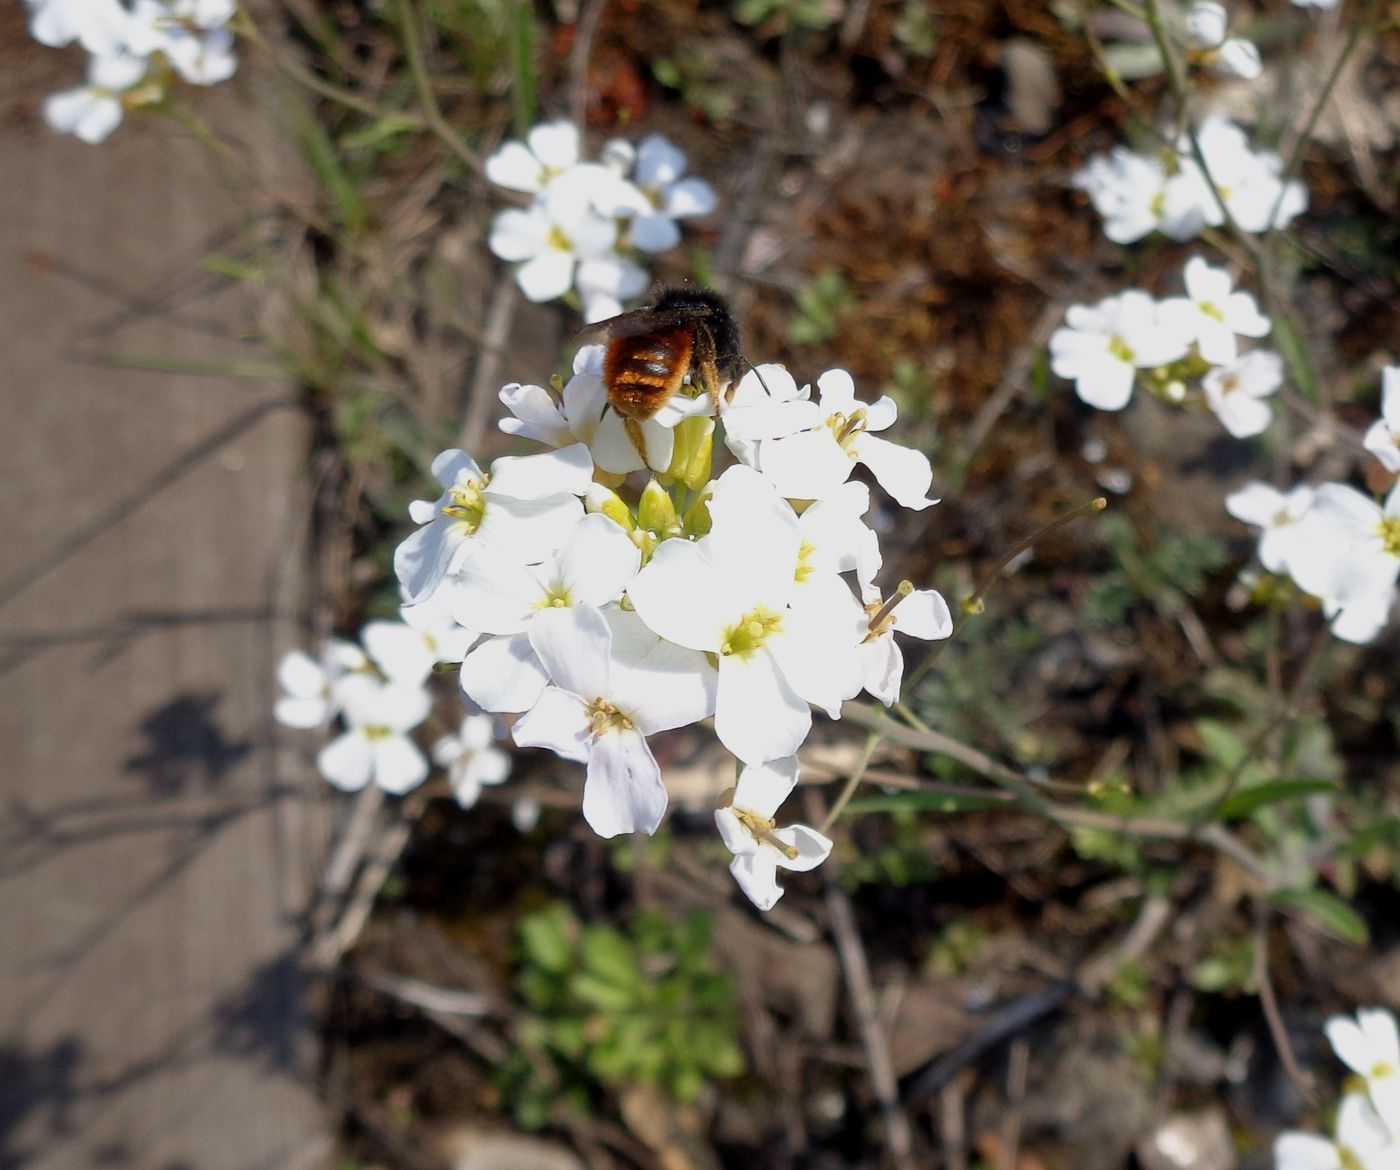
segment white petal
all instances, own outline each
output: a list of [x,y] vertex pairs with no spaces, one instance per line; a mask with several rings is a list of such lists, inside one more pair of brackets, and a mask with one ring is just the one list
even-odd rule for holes
[[341,735],[321,750],[317,757],[317,767],[325,779],[334,786],[345,791],[355,791],[363,788],[369,782],[373,769],[373,757],[368,740],[362,732],[352,730]]
[[1363,1077],[1367,1075],[1375,1060],[1372,1043],[1356,1020],[1347,1016],[1336,1016],[1328,1020],[1324,1028],[1325,1034],[1338,1058],[1352,1070]]
[[632,716],[643,734],[648,735],[694,723],[713,714],[716,706],[718,673],[702,653],[654,637],[635,615],[620,615],[624,620],[629,617],[650,637],[652,645],[642,657],[618,654],[616,639],[613,673],[613,694],[617,706]]
[[515,560],[490,547],[483,547],[468,559],[457,576],[453,613],[458,621],[489,634],[515,634],[525,629],[539,602],[543,600],[543,592],[535,576]]
[[490,484],[486,490],[493,495],[504,495],[519,499],[537,499],[562,493],[582,496],[591,482],[593,464],[583,443],[575,443],[561,449],[523,457],[509,456],[499,458],[492,464]]
[[489,241],[489,247],[493,254],[506,261],[523,261],[539,255],[545,249],[550,229],[547,217],[536,208],[527,210],[507,209],[499,213],[493,221]]
[[322,696],[328,684],[327,674],[322,666],[303,651],[293,650],[284,655],[277,668],[277,680],[282,689],[292,696],[305,698]]
[[645,465],[641,454],[626,430],[623,420],[611,409],[603,413],[590,444],[593,459],[599,469],[616,474],[625,474],[642,469]]
[[488,158],[485,163],[486,176],[493,182],[508,189],[530,193],[538,192],[544,177],[544,169],[540,161],[524,144],[517,142],[507,142]]
[[888,707],[898,700],[901,688],[904,664],[902,653],[893,638],[892,634],[885,634],[859,647],[864,664],[864,689],[874,697]]
[[869,434],[862,434],[855,445],[859,459],[869,467],[880,486],[902,506],[914,510],[921,510],[938,502],[926,496],[932,481],[932,469],[926,454]]
[[758,602],[780,612],[793,593],[801,541],[799,522],[790,504],[775,489],[771,481],[745,465],[737,465],[727,469],[715,483],[709,505],[712,527],[706,546],[721,574],[729,576],[736,593],[746,593],[751,602],[743,606],[745,612]]
[[540,303],[560,298],[572,287],[575,261],[572,255],[553,249],[547,249],[525,262],[516,272],[516,280],[521,290],[529,301]]
[[556,447],[566,446],[575,441],[562,412],[548,392],[540,386],[516,384],[505,385],[499,393],[499,399],[510,411],[513,417],[501,420],[499,427],[505,433],[535,439]]
[[1083,402],[1100,410],[1115,411],[1125,408],[1131,398],[1135,377],[1135,370],[1131,366],[1116,360],[1106,359],[1091,372],[1080,376],[1076,381],[1076,392]]
[[411,686],[421,684],[430,674],[436,659],[420,632],[400,622],[376,621],[367,624],[362,631],[362,641],[369,656],[391,680]]
[[734,854],[747,854],[756,851],[759,844],[738,819],[731,807],[722,807],[715,810],[716,826],[725,845]]
[[379,738],[372,741],[375,781],[379,787],[390,794],[401,795],[421,784],[428,774],[429,766],[419,749],[407,737],[395,735]]
[[527,135],[528,147],[544,165],[554,170],[562,170],[573,166],[579,160],[579,134],[577,128],[571,123],[564,120],[536,125]]
[[590,757],[592,748],[591,726],[585,702],[577,696],[549,686],[534,706],[513,725],[512,735],[517,745],[544,747],[567,759],[585,763]]
[[686,155],[662,135],[653,134],[648,136],[639,144],[634,175],[637,182],[644,187],[663,186],[675,182],[686,170]]
[[751,853],[737,855],[731,860],[730,871],[744,893],[759,910],[766,911],[771,909],[783,895],[783,890],[776,884],[777,851],[773,849],[758,849]]
[[664,213],[673,218],[684,218],[707,215],[714,211],[718,205],[717,195],[709,184],[699,178],[684,178],[672,185],[666,195]]
[[1313,1134],[1291,1132],[1280,1135],[1274,1144],[1273,1153],[1276,1170],[1341,1170],[1341,1161],[1339,1153],[1334,1143]]
[[274,718],[281,725],[296,729],[308,729],[320,726],[329,717],[331,706],[327,699],[312,697],[287,697],[278,700],[274,707]]
[[410,603],[422,602],[427,599],[443,580],[457,552],[468,537],[465,527],[461,524],[451,522],[447,517],[439,517],[419,528],[397,546],[394,556],[394,566],[397,577]]
[[792,859],[779,852],[777,863],[780,867],[797,872],[808,871],[823,863],[831,853],[834,844],[820,832],[801,824],[775,830],[774,836],[786,845],[797,848],[798,855]]
[[529,635],[530,642],[554,685],[587,701],[611,695],[610,666],[612,639],[607,622],[596,608],[588,605],[576,605],[570,608],[543,610],[530,622]]
[[530,500],[488,495],[489,502],[474,541],[525,564],[536,563],[553,554],[567,540],[569,532],[584,514],[580,500],[572,495],[557,495]]
[[606,838],[633,832],[654,833],[664,814],[669,799],[658,766],[643,736],[635,731],[609,731],[595,741],[589,760],[583,799],[583,814],[590,827],[600,836]]
[[574,604],[584,603],[600,607],[619,599],[640,566],[640,551],[628,535],[616,522],[601,514],[585,515],[576,526],[572,536],[559,555],[558,575]]
[[659,545],[650,561],[629,585],[628,596],[636,611],[649,628],[662,638],[697,651],[717,651],[720,647],[725,626],[742,616],[742,608],[735,610],[728,597],[727,583],[714,564],[705,539],[695,544],[673,538]]
[[1270,526],[1283,508],[1284,495],[1270,485],[1260,482],[1253,482],[1225,497],[1226,511],[1232,516],[1246,523],[1265,527]]
[[639,215],[629,223],[629,239],[635,247],[649,253],[657,253],[669,250],[680,242],[681,232],[673,220],[661,214]]
[[771,654],[761,648],[743,658],[733,655],[721,656],[719,666],[719,682],[715,718],[716,734],[725,747],[744,763],[756,764],[794,754],[811,729],[811,713],[807,703],[794,692],[781,675]]
[[771,821],[796,786],[799,778],[799,764],[796,756],[787,756],[759,764],[746,766],[740,774],[732,801],[733,807],[745,809]]
[[548,677],[530,645],[527,635],[521,634],[487,638],[463,660],[460,676],[462,690],[485,711],[510,713],[527,711],[536,704],[548,683]]
[[936,590],[921,590],[913,593],[900,602],[895,611],[895,629],[900,633],[927,640],[934,640],[950,637],[953,627],[953,621],[947,603]]

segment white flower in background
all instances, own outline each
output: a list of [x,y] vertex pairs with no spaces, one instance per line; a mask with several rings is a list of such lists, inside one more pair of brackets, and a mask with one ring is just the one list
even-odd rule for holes
[[[1285,186],[1281,180],[1282,165],[1277,153],[1251,151],[1245,132],[1223,115],[1211,114],[1203,122],[1195,134],[1208,172],[1234,221],[1242,230],[1257,233],[1284,227],[1307,207],[1307,189],[1296,179]],[[1178,142],[1182,170],[1169,187],[1168,200],[1180,199],[1195,205],[1209,226],[1221,226],[1224,221],[1219,205],[1195,159],[1188,140],[1185,136]]]
[[421,724],[431,710],[432,698],[424,688],[385,683],[365,675],[346,680],[341,690],[346,731],[321,750],[317,758],[318,769],[331,785],[346,791],[356,791],[373,782],[390,794],[400,795],[420,785],[430,771],[427,760],[406,733]]
[[432,747],[433,762],[446,769],[449,784],[460,807],[470,810],[477,802],[483,787],[497,785],[505,781],[509,775],[511,764],[509,754],[494,745],[494,719],[485,715],[467,715],[458,731],[440,738]]
[[1225,269],[1213,267],[1200,257],[1192,257],[1185,266],[1184,275],[1187,297],[1169,298],[1159,303],[1158,310],[1163,324],[1171,331],[1185,335],[1195,342],[1202,358],[1215,365],[1230,365],[1238,356],[1237,335],[1252,338],[1264,337],[1271,328],[1271,321],[1260,313],[1253,297],[1248,292],[1234,291],[1231,277]]
[[582,813],[595,832],[606,838],[629,832],[654,833],[669,802],[659,769],[645,736],[699,721],[715,709],[715,675],[702,656],[652,637],[631,614],[615,611],[611,621],[593,606],[577,605],[569,608],[542,612],[530,625],[530,642],[552,681],[535,706],[515,723],[512,734],[519,745],[547,747],[563,757],[588,764]]
[[778,810],[797,784],[798,760],[791,756],[743,769],[728,805],[715,810],[716,825],[726,846],[734,855],[729,869],[747,897],[762,911],[770,910],[785,893],[776,880],[778,867],[798,872],[809,871],[824,862],[834,846],[830,840],[812,828],[799,824],[778,829],[774,819]]
[[438,663],[460,662],[480,634],[459,625],[447,611],[446,602],[450,599],[451,591],[438,589],[422,604],[401,607],[402,621],[372,621],[365,626],[361,635],[363,645],[375,664],[390,681],[409,686],[422,685]]
[[1308,529],[1303,523],[1312,506],[1315,491],[1307,485],[1298,485],[1286,494],[1265,483],[1253,482],[1226,497],[1225,506],[1230,515],[1246,523],[1263,528],[1258,549],[1259,560],[1272,573],[1287,573],[1289,564],[1296,556],[1307,556],[1311,543]]
[[645,290],[649,282],[648,272],[636,262],[615,254],[581,261],[575,276],[575,285],[583,302],[584,321],[589,324],[605,320],[621,313],[623,302],[638,296]]
[[1141,156],[1123,147],[1116,147],[1110,154],[1094,156],[1073,178],[1073,185],[1087,193],[1095,208],[1104,219],[1104,232],[1109,239],[1120,244],[1132,243],[1159,229],[1165,230],[1162,218],[1162,194],[1167,178],[1166,170],[1158,159]]
[[710,502],[711,533],[694,543],[679,539],[664,540],[627,590],[631,603],[647,626],[669,642],[719,656],[719,671],[715,726],[720,741],[742,761],[755,764],[793,754],[811,729],[810,701],[837,716],[841,702],[859,691],[861,676],[857,645],[865,630],[860,608],[847,588],[847,606],[829,609],[836,595],[824,590],[799,608],[789,607],[797,594],[801,537],[797,516],[769,481],[743,464],[729,468],[716,482]]
[[1211,0],[1198,0],[1187,13],[1186,24],[1193,59],[1214,72],[1250,80],[1256,79],[1262,73],[1262,64],[1258,48],[1249,40],[1228,37],[1228,17],[1224,6]]
[[1335,1141],[1310,1134],[1289,1132],[1279,1136],[1274,1145],[1275,1170],[1400,1170],[1400,1146],[1396,1145],[1388,1129],[1369,1102],[1361,1094],[1350,1094],[1343,1098],[1337,1115]]
[[614,207],[602,209],[611,214],[628,217],[628,241],[643,252],[656,253],[668,250],[680,243],[680,230],[675,221],[679,219],[710,214],[719,202],[709,183],[694,177],[685,177],[687,162],[685,154],[665,137],[654,134],[643,139],[636,150],[632,183],[618,188],[623,197]]
[[[1339,1015],[1330,1019],[1325,1026],[1325,1033],[1338,1058],[1366,1082],[1367,1091],[1380,1117],[1392,1126],[1400,1127],[1400,1036],[1394,1015],[1384,1008],[1359,1009],[1355,1018]],[[1400,1147],[1395,1154],[1400,1158]]]
[[[927,455],[884,439],[873,433],[889,428],[897,419],[897,405],[886,395],[870,405],[856,400],[852,377],[842,369],[832,369],[817,378],[819,397],[815,427],[784,436],[767,437],[750,429],[744,437],[763,439],[759,457],[761,471],[787,499],[818,500],[827,497],[847,481],[857,462],[865,464],[879,485],[902,506],[919,511],[937,502],[927,496],[932,480],[932,470]],[[811,403],[787,402],[787,412],[793,416]]]
[[516,274],[518,286],[530,301],[542,302],[562,297],[574,287],[576,268],[581,261],[596,260],[612,255],[617,236],[616,224],[594,208],[590,198],[591,184],[572,173],[555,179],[528,209],[507,209],[496,215],[489,238],[490,251],[505,261],[522,263]]
[[191,84],[210,85],[226,80],[237,71],[233,34],[224,26],[234,13],[236,7],[225,0],[178,0],[172,5],[157,0],[135,0],[127,37],[127,46],[131,52],[144,56],[162,53],[183,79]]
[[1075,381],[1077,395],[1088,404],[1102,410],[1122,410],[1130,400],[1137,369],[1161,367],[1186,355],[1190,339],[1178,329],[1168,328],[1159,317],[1157,305],[1149,295],[1139,290],[1128,290],[1092,305],[1073,304],[1066,312],[1065,326],[1053,332],[1049,342],[1052,371],[1061,377]]
[[535,705],[549,680],[532,649],[527,631],[540,613],[585,603],[600,609],[618,600],[640,566],[640,551],[619,525],[602,514],[584,515],[558,553],[536,566],[527,566],[486,548],[466,560],[453,599],[460,620],[470,620],[491,636],[464,658],[460,683],[468,696],[484,710],[496,712],[524,712]]
[[578,164],[580,156],[580,142],[578,130],[571,122],[559,121],[537,125],[528,133],[525,143],[510,140],[485,160],[485,173],[492,182],[509,189],[529,193],[539,193],[553,180]]
[[1382,416],[1367,431],[1364,438],[1364,447],[1376,456],[1386,470],[1392,472],[1400,472],[1400,366],[1386,368],[1383,375],[1383,389]]
[[1291,0],[1295,6],[1303,8],[1314,8],[1330,10],[1336,7],[1339,0]]
[[431,471],[445,490],[437,501],[414,501],[409,508],[411,518],[421,526],[397,547],[394,559],[396,573],[410,605],[425,601],[462,556],[469,541],[499,548],[527,563],[544,557],[560,545],[583,511],[578,498],[587,490],[594,466],[584,445],[576,443],[564,449],[531,456],[498,458],[488,475],[464,452],[452,448],[437,455]]
[[147,70],[145,58],[128,54],[93,56],[88,61],[88,81],[86,85],[50,95],[43,102],[42,115],[52,129],[62,133],[70,133],[88,144],[101,143],[120,123],[124,114],[121,95],[142,80]]
[[1209,370],[1202,379],[1202,387],[1207,403],[1227,431],[1235,438],[1244,438],[1262,433],[1272,420],[1272,410],[1262,399],[1274,394],[1283,383],[1283,363],[1279,355],[1269,351],[1253,350],[1232,363]]
[[49,47],[60,48],[77,40],[85,50],[97,57],[112,57],[121,54],[126,44],[130,15],[119,0],[38,0],[30,3],[29,30],[34,39]]
[[274,717],[283,726],[306,729],[324,725],[339,711],[341,705],[340,686],[346,678],[356,673],[367,674],[372,671],[370,661],[358,645],[332,638],[325,646],[319,661],[299,650],[289,651],[280,661],[277,671],[278,682],[284,694],[275,704]]
[[887,602],[875,587],[864,589],[865,610],[869,617],[869,632],[860,647],[864,666],[864,689],[888,707],[899,699],[904,669],[903,655],[893,636],[895,632],[924,640],[942,640],[952,635],[954,624],[948,606],[941,594],[933,590],[915,590],[906,580]]
[[1363,643],[1372,640],[1385,625],[1396,596],[1396,582],[1400,572],[1400,484],[1392,490],[1383,507],[1348,486],[1332,483],[1318,487],[1308,518],[1310,547],[1289,561],[1289,573],[1300,588],[1322,601],[1324,614],[1332,621],[1332,633],[1348,642]]
[[542,807],[538,800],[530,797],[519,797],[511,803],[511,821],[516,830],[522,834],[528,834],[537,826],[542,812]]

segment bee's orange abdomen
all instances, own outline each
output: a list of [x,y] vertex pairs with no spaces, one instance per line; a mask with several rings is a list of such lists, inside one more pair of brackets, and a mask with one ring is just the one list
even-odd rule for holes
[[694,347],[693,330],[687,326],[678,326],[633,337],[616,338],[608,346],[604,360],[604,380],[613,409],[622,417],[640,420],[651,418],[679,388],[690,368]]

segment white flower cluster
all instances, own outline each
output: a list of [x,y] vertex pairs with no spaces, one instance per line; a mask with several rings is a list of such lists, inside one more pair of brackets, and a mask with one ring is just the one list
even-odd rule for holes
[[[1262,529],[1258,553],[1261,564],[1271,573],[1287,575],[1302,591],[1319,599],[1336,637],[1355,643],[1371,642],[1384,627],[1394,607],[1400,575],[1400,482],[1393,486],[1382,504],[1344,484],[1300,485],[1285,493],[1265,483],[1253,482],[1226,498],[1226,508],[1233,517]],[[1386,370],[1385,415],[1367,434],[1367,445],[1390,472],[1400,469],[1400,367]]]
[[1228,14],[1224,6],[1211,0],[1196,0],[1186,15],[1188,58],[1192,63],[1218,74],[1252,80],[1258,78],[1263,70],[1260,55],[1254,43],[1242,38],[1228,36]]
[[[426,682],[438,662],[458,662],[476,637],[433,606],[403,607],[403,621],[373,621],[363,628],[360,645],[332,638],[315,659],[300,650],[288,653],[278,666],[278,680],[283,693],[274,708],[275,718],[285,726],[302,729],[325,728],[338,718],[344,730],[317,754],[317,766],[329,783],[344,791],[356,791],[371,783],[392,794],[401,795],[421,785],[431,771],[427,759],[409,734],[427,720],[434,703]],[[464,808],[474,805],[483,786],[503,783],[511,769],[508,755],[493,745],[493,721],[489,716],[467,715],[457,732],[440,737],[431,748],[432,760],[444,769],[455,796]]]
[[[511,413],[501,428],[555,448],[531,455],[498,458],[487,471],[460,450],[444,451],[432,464],[443,493],[409,509],[420,526],[395,552],[410,625],[419,610],[456,619],[462,688],[473,707],[513,717],[513,740],[587,765],[582,813],[600,836],[656,831],[668,805],[667,791],[648,737],[711,718],[718,739],[743,767],[731,799],[715,814],[721,834],[735,855],[730,869],[753,903],[766,910],[781,896],[776,869],[810,869],[826,858],[832,842],[806,826],[777,827],[778,809],[798,781],[797,751],[812,727],[814,706],[838,719],[842,703],[864,689],[888,704],[898,697],[904,664],[893,631],[931,640],[951,634],[952,618],[940,594],[901,582],[886,599],[877,582],[883,562],[876,533],[864,522],[871,490],[849,478],[857,462],[903,507],[928,508],[932,471],[926,456],[878,436],[897,419],[894,401],[858,402],[850,375],[834,369],[802,388],[778,365],[749,372],[720,411],[719,425],[737,463],[711,478],[717,424],[707,395],[682,394],[631,438],[608,407],[599,347],[588,347],[557,397],[541,386],[509,385],[500,394]],[[625,476],[646,463],[654,473],[640,492],[628,488]]]
[[75,41],[90,53],[85,85],[50,95],[43,103],[43,116],[51,127],[94,145],[104,140],[120,124],[126,106],[158,103],[167,88],[170,69],[192,85],[211,85],[230,78],[236,70],[233,33],[227,26],[237,10],[234,0],[135,0],[129,9],[119,0],[27,0],[30,10],[29,28],[35,39],[50,47],[63,47]]
[[576,290],[588,323],[618,314],[624,301],[640,295],[650,283],[644,257],[673,248],[681,239],[677,220],[709,214],[718,205],[715,193],[706,181],[686,175],[686,155],[661,135],[647,136],[637,147],[620,138],[605,144],[600,161],[581,161],[579,131],[569,122],[536,125],[524,142],[508,142],[486,160],[486,175],[498,185],[535,196],[529,208],[504,210],[495,217],[489,240],[490,249],[501,259],[519,263],[517,281],[526,298],[536,302],[552,301]]
[[1199,165],[1187,137],[1179,138],[1174,149],[1147,156],[1119,146],[1109,154],[1096,156],[1074,177],[1074,185],[1085,192],[1103,218],[1106,237],[1120,244],[1132,243],[1157,230],[1179,242],[1197,237],[1205,227],[1220,227],[1225,221],[1221,201],[1233,222],[1244,231],[1256,233],[1284,227],[1307,208],[1307,188],[1298,180],[1283,181],[1281,161],[1275,152],[1252,152],[1244,131],[1220,113],[1206,117],[1195,134],[1206,169]]
[[1258,339],[1268,334],[1272,326],[1249,293],[1235,290],[1229,273],[1194,256],[1184,268],[1185,296],[1156,301],[1147,293],[1133,288],[1092,305],[1072,305],[1066,313],[1066,324],[1051,336],[1049,346],[1053,373],[1074,381],[1079,398],[1098,409],[1114,411],[1126,408],[1141,373],[1151,389],[1174,403],[1186,400],[1189,382],[1199,379],[1199,396],[1233,437],[1242,438],[1262,433],[1272,420],[1272,411],[1264,399],[1275,392],[1283,382],[1283,362],[1277,354],[1263,349],[1240,350],[1239,338]]
[[1277,1138],[1273,1151],[1276,1170],[1393,1170],[1400,1165],[1400,1036],[1393,1013],[1380,1007],[1358,1010],[1356,1017],[1336,1016],[1325,1025],[1325,1032],[1338,1058],[1355,1074],[1355,1081],[1347,1086],[1336,1115],[1333,1138],[1300,1132],[1286,1132]]

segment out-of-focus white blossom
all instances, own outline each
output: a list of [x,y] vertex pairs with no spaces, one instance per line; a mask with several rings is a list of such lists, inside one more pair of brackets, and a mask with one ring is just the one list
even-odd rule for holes
[[1209,370],[1202,378],[1202,388],[1207,403],[1228,433],[1237,438],[1244,438],[1262,433],[1272,420],[1272,410],[1263,400],[1277,391],[1283,380],[1283,363],[1279,355],[1269,351],[1253,350],[1232,363]]
[[1383,377],[1383,396],[1381,416],[1367,431],[1364,437],[1364,445],[1381,463],[1387,471],[1400,473],[1400,366],[1386,368]]
[[1234,290],[1230,275],[1225,269],[1212,266],[1199,256],[1187,261],[1183,274],[1187,295],[1179,298],[1169,298],[1160,303],[1158,310],[1164,324],[1169,330],[1186,336],[1195,342],[1202,358],[1215,365],[1230,365],[1238,356],[1237,336],[1260,338],[1269,332],[1272,322],[1259,311],[1253,296],[1246,292]]
[[501,784],[508,778],[511,766],[509,755],[494,745],[494,721],[490,716],[470,715],[464,718],[458,731],[439,738],[432,747],[432,762],[446,769],[448,782],[460,807],[470,810],[477,802],[483,787]]
[[1191,337],[1179,326],[1162,321],[1156,301],[1140,290],[1129,290],[1091,305],[1074,304],[1066,311],[1065,326],[1055,331],[1050,338],[1051,368],[1058,376],[1073,380],[1078,396],[1088,404],[1102,410],[1122,410],[1130,400],[1137,371],[1163,366],[1186,355]]
[[1314,494],[1312,487],[1299,485],[1286,494],[1268,484],[1253,482],[1226,497],[1225,506],[1230,515],[1246,523],[1262,528],[1258,556],[1265,568],[1274,573],[1287,572],[1287,566],[1294,557],[1308,554],[1308,529],[1301,524],[1312,506]]
[[1211,0],[1197,0],[1188,11],[1186,19],[1188,38],[1193,60],[1215,73],[1238,77],[1247,80],[1255,79],[1262,73],[1262,63],[1258,49],[1252,42],[1242,38],[1228,36],[1228,16],[1224,6]]
[[347,681],[341,691],[346,731],[320,751],[316,759],[319,770],[332,785],[346,791],[357,791],[372,782],[390,794],[400,795],[420,785],[430,772],[427,760],[407,733],[424,721],[431,708],[431,697],[423,688],[383,682],[363,674]]
[[42,105],[42,115],[51,128],[62,133],[70,133],[84,142],[94,144],[102,142],[122,122],[123,110],[122,95],[140,82],[146,73],[147,63],[144,58],[124,53],[108,56],[94,56],[89,59],[87,85],[47,96]]

